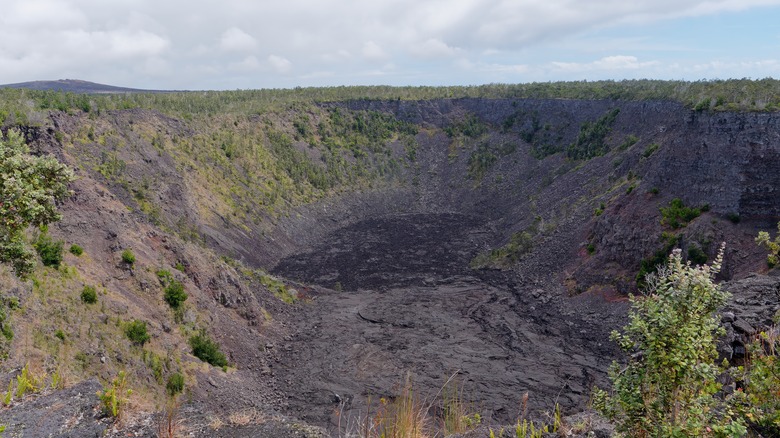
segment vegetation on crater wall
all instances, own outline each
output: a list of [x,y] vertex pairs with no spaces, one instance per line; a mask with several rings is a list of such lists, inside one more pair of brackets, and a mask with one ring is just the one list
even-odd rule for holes
[[[31,155],[22,135],[17,130],[9,130],[5,137],[0,139],[0,256],[0,262],[11,263],[18,275],[29,275],[34,267],[33,255],[25,241],[24,231],[31,225],[40,226],[59,220],[61,216],[56,210],[55,201],[62,199],[68,195],[68,183],[74,179],[72,171],[52,157]],[[47,265],[58,266],[61,259],[62,243],[53,242],[49,239],[38,241],[36,247]]]

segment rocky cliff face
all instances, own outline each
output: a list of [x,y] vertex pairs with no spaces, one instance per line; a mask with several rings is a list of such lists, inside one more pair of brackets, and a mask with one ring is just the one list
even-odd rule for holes
[[[164,366],[164,374],[183,368],[194,402],[186,411],[201,433],[215,433],[205,425],[209,413],[245,413],[248,408],[298,418],[334,431],[338,424],[335,412],[359,419],[370,396],[392,396],[404,374],[411,373],[423,392],[435,393],[446,378],[457,371],[487,418],[512,422],[522,393],[529,391],[533,409],[549,409],[556,401],[572,411],[585,405],[591,385],[604,381],[606,366],[616,354],[607,333],[622,322],[626,293],[635,291],[640,264],[673,240],[687,252],[692,247],[713,258],[721,242],[728,244],[723,279],[734,285],[735,314],[751,303],[777,310],[777,296],[753,291],[776,287],[772,281],[751,281],[751,273],[765,270],[764,251],[752,243],[758,229],[773,229],[780,216],[779,186],[780,120],[775,113],[698,113],[671,102],[458,99],[429,101],[351,101],[259,115],[220,115],[198,120],[175,119],[152,111],[128,110],[96,115],[53,113],[46,126],[26,131],[36,153],[52,153],[80,171],[74,197],[60,206],[65,219],[51,229],[54,236],[84,246],[89,258],[66,257],[79,274],[62,279],[61,309],[44,314],[51,321],[25,340],[17,340],[12,361],[51,360],[59,354],[39,339],[51,339],[75,308],[82,323],[70,347],[83,354],[72,378],[91,374],[107,380],[121,365],[134,369],[136,381],[161,395],[147,352],[179,359]],[[416,133],[396,131],[371,147],[350,149],[327,142],[326,126],[336,108],[342,114],[385,114],[415,127]],[[203,327],[222,345],[235,369],[227,373],[204,366],[189,353],[186,336]],[[166,268],[186,286],[188,311],[176,317],[166,306],[155,271]],[[701,215],[677,229],[662,225],[660,209],[679,197],[689,207],[704,207]],[[52,300],[36,286],[16,281],[6,271],[1,278],[30,308],[48,312]],[[134,317],[148,320],[154,341],[144,351],[132,348],[117,327]],[[85,284],[100,284],[102,307],[99,312],[76,307],[78,291]],[[325,190],[314,186],[299,173],[341,168]],[[123,248],[133,248],[139,260],[130,270],[118,258]],[[766,315],[750,311],[733,319],[755,324]],[[42,270],[36,275],[57,277],[65,274]]]

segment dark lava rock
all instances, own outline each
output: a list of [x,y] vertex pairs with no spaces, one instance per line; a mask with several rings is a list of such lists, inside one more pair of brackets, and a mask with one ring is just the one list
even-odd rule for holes
[[44,395],[32,395],[22,402],[14,405],[9,409],[0,411],[0,424],[8,425],[3,436],[8,437],[71,437],[75,438],[98,437],[104,436],[109,424],[101,419],[101,411],[97,408],[99,401],[96,393],[103,388],[97,379],[91,379],[63,390]]

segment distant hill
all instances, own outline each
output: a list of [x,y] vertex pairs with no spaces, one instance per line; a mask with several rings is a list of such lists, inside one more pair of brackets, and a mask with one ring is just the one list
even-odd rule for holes
[[77,93],[89,93],[93,94],[108,93],[161,93],[166,91],[160,90],[149,90],[120,87],[73,79],[59,79],[61,80],[43,81],[35,81],[11,84],[0,85],[0,88],[23,88],[37,90],[46,90],[63,91]]

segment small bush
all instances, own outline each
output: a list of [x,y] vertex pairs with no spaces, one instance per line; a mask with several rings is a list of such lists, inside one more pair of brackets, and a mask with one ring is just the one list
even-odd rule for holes
[[129,265],[133,265],[135,263],[136,259],[134,254],[131,249],[126,249],[122,252],[121,257],[123,262]]
[[182,304],[189,296],[184,292],[184,288],[181,282],[175,280],[171,280],[164,290],[164,297],[165,301],[169,304],[171,308],[176,309],[180,308]]
[[595,253],[596,249],[595,245],[593,243],[589,243],[586,248],[587,252],[592,255],[593,254]]
[[76,256],[81,256],[83,253],[83,248],[76,244],[70,245],[69,252],[72,254]]
[[138,320],[134,320],[129,322],[125,328],[125,333],[128,338],[135,344],[143,346],[150,338],[150,336],[147,331],[147,323],[143,321]]
[[97,302],[97,295],[96,290],[93,286],[85,285],[82,290],[81,295],[81,299],[84,303],[89,304],[93,304]]
[[778,222],[778,233],[774,240],[771,239],[769,233],[765,231],[761,231],[755,239],[755,242],[760,246],[764,246],[769,250],[769,254],[767,256],[767,265],[771,268],[777,265],[780,260],[780,222]]
[[205,332],[202,329],[200,332],[189,339],[189,343],[193,351],[193,355],[205,362],[218,367],[224,367],[228,365],[226,357],[220,350],[218,344],[211,340]]
[[113,379],[110,386],[105,388],[103,391],[98,391],[97,394],[101,401],[102,407],[105,414],[118,419],[122,415],[123,408],[127,401],[127,397],[131,395],[132,391],[128,389],[125,389],[127,384],[126,379],[126,375],[124,371],[120,371],[117,377]]
[[645,287],[646,283],[646,278],[648,275],[656,272],[658,268],[664,265],[668,258],[669,253],[679,244],[681,237],[665,232],[661,236],[663,247],[659,249],[651,256],[644,259],[640,262],[640,268],[636,278],[637,287],[641,289]]
[[695,265],[704,265],[708,260],[708,256],[699,246],[693,245],[688,248],[687,257],[688,261]]
[[650,283],[648,293],[642,297],[632,296],[628,323],[622,333],[614,331],[611,337],[628,356],[627,364],[613,363],[608,373],[613,385],[612,392],[596,389],[594,396],[594,407],[609,419],[616,423],[618,431],[636,437],[711,436],[745,436],[747,432],[743,419],[734,416],[730,410],[719,409],[720,400],[714,395],[720,388],[718,381],[721,370],[716,364],[716,336],[719,320],[715,312],[727,302],[730,295],[714,283],[713,279],[720,269],[723,258],[723,248],[712,265],[694,267],[683,263],[679,250],[673,253],[666,265]]
[[43,233],[38,237],[33,245],[40,256],[43,264],[50,267],[59,268],[60,265],[63,259],[63,241],[54,241],[47,234]]
[[643,153],[643,158],[648,158],[656,152],[660,146],[658,143],[653,143],[649,145],[648,146]]
[[185,384],[184,376],[179,373],[175,373],[168,377],[166,385],[166,390],[168,394],[172,397],[182,392],[184,388]]
[[741,219],[740,214],[735,212],[731,212],[726,214],[726,218],[733,223],[736,224],[740,223]]
[[[684,227],[691,221],[701,215],[702,211],[702,208],[687,207],[680,198],[675,198],[670,201],[667,207],[659,208],[662,216],[661,224],[676,229]],[[705,205],[706,211],[710,208],[706,206]]]
[[55,336],[62,341],[65,341],[66,337],[66,336],[63,330],[62,329],[58,329],[55,333]]

